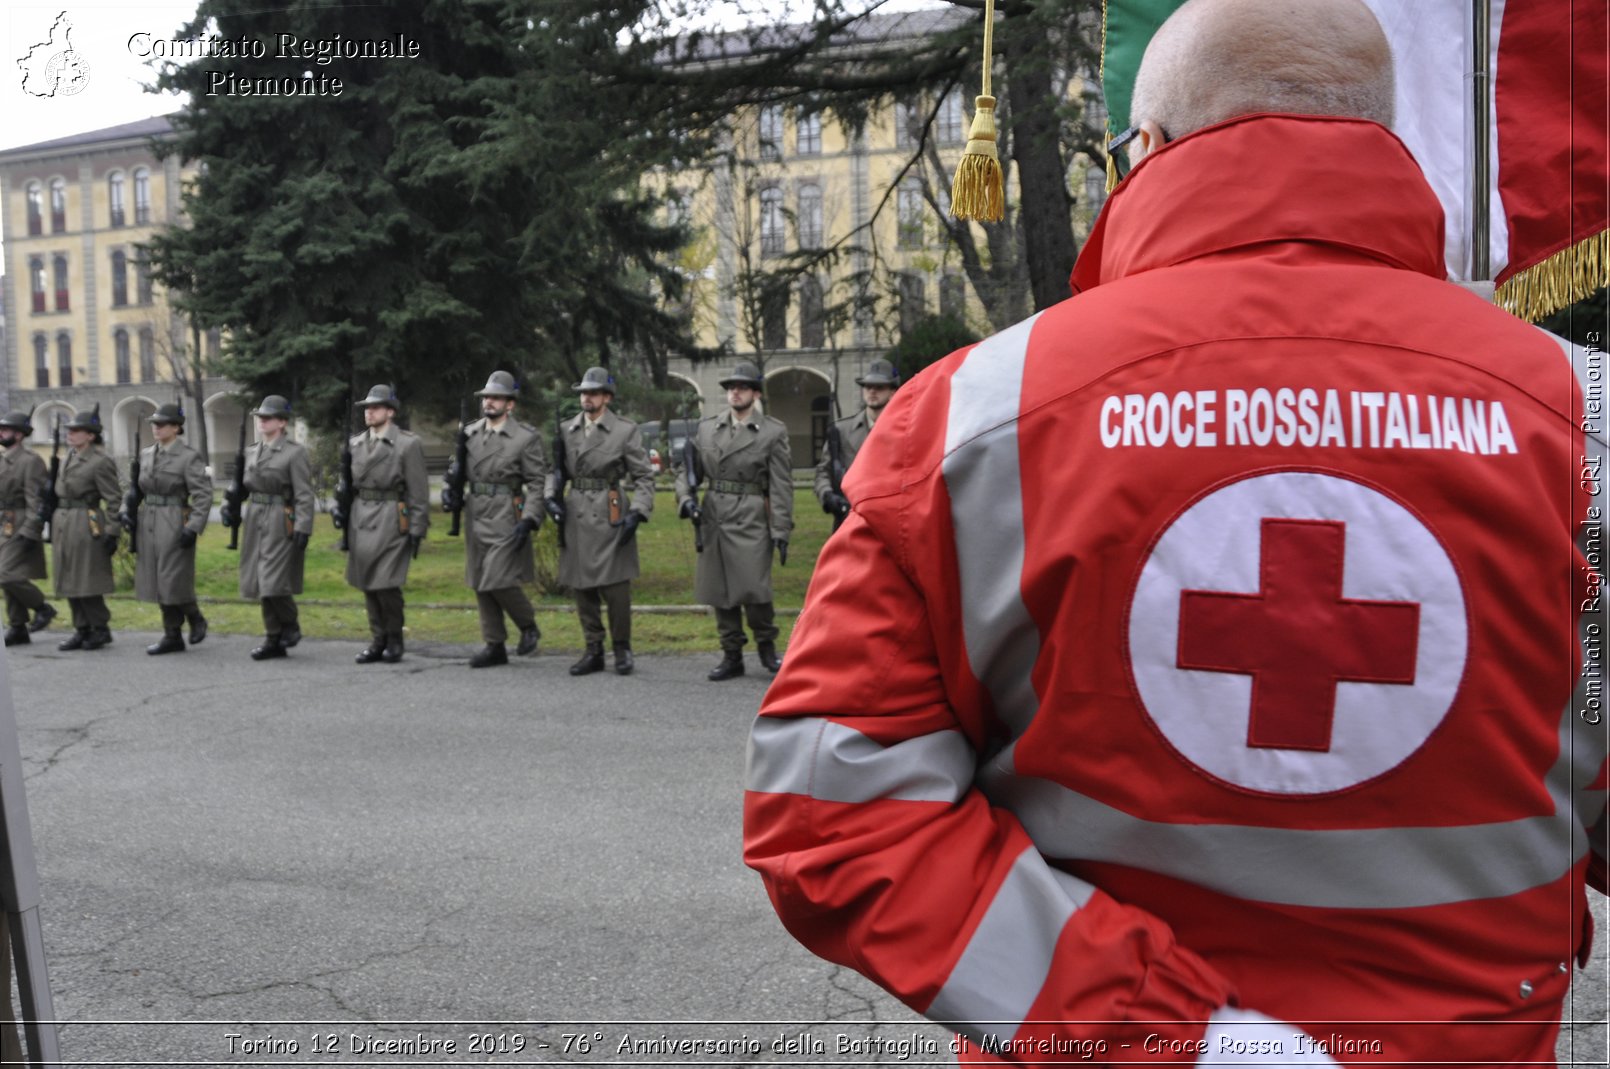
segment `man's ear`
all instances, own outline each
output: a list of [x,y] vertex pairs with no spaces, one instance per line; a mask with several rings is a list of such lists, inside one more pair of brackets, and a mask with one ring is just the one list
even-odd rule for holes
[[1159,123],[1153,120],[1144,120],[1139,125],[1137,135],[1129,144],[1130,163],[1132,167],[1167,143],[1167,138]]

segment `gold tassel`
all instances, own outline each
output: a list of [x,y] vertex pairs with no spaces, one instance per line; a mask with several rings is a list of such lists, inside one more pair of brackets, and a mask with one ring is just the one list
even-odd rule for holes
[[994,0],[986,0],[982,85],[983,93],[977,97],[968,142],[954,175],[951,199],[951,215],[958,219],[974,219],[984,222],[999,222],[1004,216],[1004,181],[998,153],[995,114],[996,98],[991,95],[991,79]]
[[1510,277],[1496,290],[1495,301],[1500,307],[1529,322],[1536,322],[1610,284],[1610,230],[1589,237]]
[[[1120,179],[1115,158],[1113,154],[1109,152],[1106,159],[1106,191],[1109,195],[1114,191]],[[1108,130],[1107,143],[1111,142],[1111,134]]]

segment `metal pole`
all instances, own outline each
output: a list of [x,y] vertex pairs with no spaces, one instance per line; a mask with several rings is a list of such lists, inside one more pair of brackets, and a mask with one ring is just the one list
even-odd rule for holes
[[1471,281],[1491,280],[1490,228],[1491,224],[1490,197],[1491,164],[1490,153],[1492,123],[1491,106],[1490,54],[1491,14],[1490,0],[1473,0],[1472,49],[1472,127],[1471,209],[1469,213],[1471,229]]

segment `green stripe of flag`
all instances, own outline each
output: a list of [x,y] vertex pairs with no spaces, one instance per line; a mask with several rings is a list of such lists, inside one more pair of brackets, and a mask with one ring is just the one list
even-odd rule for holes
[[1167,17],[1183,4],[1184,0],[1104,0],[1104,19],[1102,81],[1111,133],[1116,133],[1130,125],[1131,97],[1136,74],[1146,46]]

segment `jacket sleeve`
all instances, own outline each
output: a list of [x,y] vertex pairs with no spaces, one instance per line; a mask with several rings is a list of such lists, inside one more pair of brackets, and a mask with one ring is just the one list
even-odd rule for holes
[[38,463],[29,465],[29,470],[25,471],[22,483],[24,505],[24,513],[19,517],[18,534],[32,541],[41,541],[43,536],[43,525],[39,514],[46,485],[49,481],[48,468],[42,459],[38,459]]
[[123,490],[116,463],[109,455],[103,454],[99,458],[102,462],[95,465],[94,476],[96,491],[106,509],[114,513],[121,506]]
[[788,540],[793,528],[792,510],[793,494],[791,451],[789,437],[785,427],[779,423],[777,436],[769,449],[767,483],[770,492],[770,526],[772,539]]
[[[822,553],[782,671],[768,691],[750,741],[744,825],[745,862],[758,871],[787,930],[818,955],[861,972],[917,1010],[989,1048],[992,1041],[1106,1040],[1115,1053],[1127,1041],[1139,1057],[1146,1035],[1197,1042],[1211,1013],[1232,999],[1229,983],[1197,955],[1177,944],[1167,924],[1048,864],[1013,814],[993,806],[972,784],[985,738],[976,710],[962,715],[948,700],[935,634],[946,622],[930,617],[927,600],[867,519],[854,512]],[[1194,1053],[1144,1055],[1192,1062]]]
[[634,426],[623,448],[622,457],[626,468],[627,480],[631,486],[630,510],[638,512],[645,518],[651,517],[654,503],[655,485],[654,471],[650,464],[640,428]]
[[543,504],[549,470],[541,442],[541,435],[533,429],[522,445],[520,457],[520,478],[524,488],[524,501],[520,519],[533,519],[539,526],[547,514]]
[[406,438],[401,458],[401,463],[409,533],[415,537],[423,537],[427,532],[430,516],[429,483],[423,447],[418,437]]
[[826,496],[832,489],[831,469],[832,463],[830,442],[824,441],[820,457],[815,469],[813,492],[819,502],[824,502]]
[[314,521],[315,505],[309,455],[305,448],[293,448],[288,459],[287,473],[290,483],[290,497],[294,512],[294,531],[311,535]]
[[207,473],[205,460],[201,453],[193,450],[188,455],[185,468],[185,483],[189,497],[190,518],[187,527],[198,535],[205,529],[212,504],[213,486],[211,478]]

